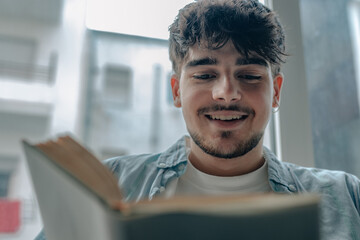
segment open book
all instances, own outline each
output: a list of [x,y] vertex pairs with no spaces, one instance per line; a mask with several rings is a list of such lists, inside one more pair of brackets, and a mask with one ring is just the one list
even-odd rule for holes
[[49,141],[33,145],[23,140],[23,146],[43,219],[45,234],[48,240],[68,239],[85,240],[105,240],[122,239],[126,240],[149,239],[184,239],[189,240],[208,239],[274,239],[311,240],[319,239],[318,207],[319,203],[319,196],[306,194],[302,195],[268,194],[208,197],[175,197],[171,199],[155,199],[151,201],[146,200],[135,203],[125,203],[117,181],[109,170],[87,150],[69,136],[65,136],[53,141]]

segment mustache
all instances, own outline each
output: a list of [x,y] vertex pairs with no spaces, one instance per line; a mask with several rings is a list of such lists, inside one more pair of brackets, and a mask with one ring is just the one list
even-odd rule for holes
[[217,111],[236,111],[243,112],[249,115],[254,115],[255,113],[253,109],[245,106],[233,105],[226,106],[217,104],[215,104],[213,105],[201,108],[197,111],[198,115],[203,114],[210,112]]

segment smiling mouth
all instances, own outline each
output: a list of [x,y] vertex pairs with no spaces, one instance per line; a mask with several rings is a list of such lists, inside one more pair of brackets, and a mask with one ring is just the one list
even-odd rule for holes
[[247,115],[209,115],[205,114],[205,118],[206,117],[210,120],[215,120],[226,121],[230,122],[231,121],[244,120],[249,116]]

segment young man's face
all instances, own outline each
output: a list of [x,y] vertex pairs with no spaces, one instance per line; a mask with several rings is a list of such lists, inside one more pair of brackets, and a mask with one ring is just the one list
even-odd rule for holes
[[271,114],[271,108],[277,106],[275,99],[279,100],[279,96],[282,83],[282,75],[278,75],[273,78],[269,64],[263,58],[252,56],[246,59],[238,53],[230,41],[223,47],[216,50],[209,50],[195,46],[191,48],[180,70],[180,77],[174,75],[171,82],[175,105],[182,108],[184,118],[192,140],[204,152],[218,158],[233,158],[243,156],[259,144],[262,144],[263,134]]

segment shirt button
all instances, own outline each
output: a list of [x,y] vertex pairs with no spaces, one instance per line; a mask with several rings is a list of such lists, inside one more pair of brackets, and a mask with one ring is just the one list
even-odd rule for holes
[[289,190],[293,192],[295,192],[297,190],[295,186],[292,184],[289,185]]
[[159,166],[161,168],[165,168],[166,166],[166,164],[164,163],[159,163],[158,167]]
[[180,171],[184,170],[185,166],[186,165],[182,164],[180,166],[179,164],[178,170]]

